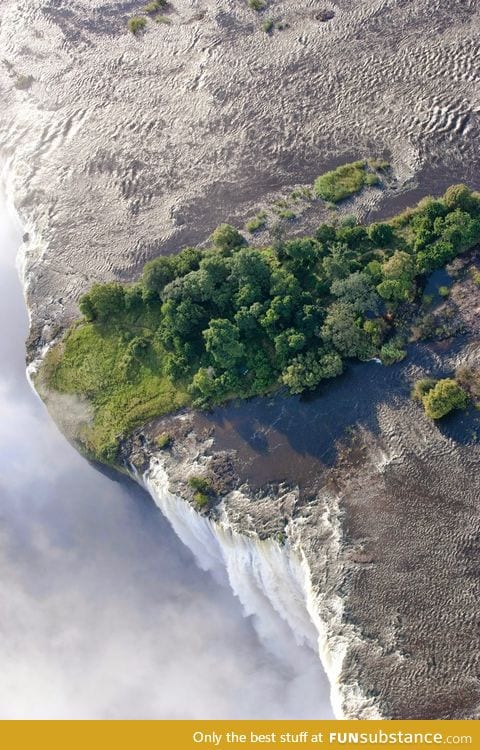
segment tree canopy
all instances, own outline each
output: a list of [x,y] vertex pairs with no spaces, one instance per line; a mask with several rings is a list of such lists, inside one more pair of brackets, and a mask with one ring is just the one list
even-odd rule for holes
[[[146,264],[139,282],[127,286],[116,283],[96,284],[79,300],[84,322],[65,342],[64,353],[55,366],[56,384],[81,382],[77,389],[98,399],[99,409],[113,409],[105,394],[111,374],[117,395],[112,392],[113,402],[118,403],[119,383],[149,382],[148,397],[153,404],[150,383],[159,382],[165,393],[182,392],[182,398],[202,407],[232,397],[260,394],[283,385],[294,394],[317,388],[322,381],[339,375],[349,359],[380,357],[385,364],[399,361],[406,353],[394,327],[398,312],[419,300],[426,274],[443,265],[480,241],[480,197],[463,186],[452,186],[442,199],[425,198],[417,207],[387,222],[362,226],[353,217],[335,225],[322,224],[313,237],[277,238],[267,247],[250,247],[241,233],[229,224],[221,224],[212,234],[209,248],[186,248],[175,255],[158,257]],[[446,381],[425,395],[425,408],[434,419],[452,404],[462,405],[462,392]],[[98,375],[104,345],[108,351],[110,372]],[[82,358],[73,350],[82,337]],[[72,377],[74,367],[81,373],[81,378]],[[366,166],[358,164],[356,170],[363,173]],[[85,362],[94,363],[91,374]]]

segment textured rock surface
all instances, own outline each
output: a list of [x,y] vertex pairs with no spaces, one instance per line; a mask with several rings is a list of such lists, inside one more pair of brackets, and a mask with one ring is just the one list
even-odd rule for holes
[[[146,34],[136,38],[126,31],[127,18],[144,3],[58,0],[2,0],[0,34],[0,150],[8,158],[10,187],[29,234],[25,243],[25,275],[35,348],[51,339],[74,316],[77,296],[95,280],[132,279],[147,258],[205,238],[221,219],[242,222],[265,201],[313,178],[327,167],[360,155],[391,155],[398,183],[396,205],[413,201],[418,180],[422,193],[437,192],[458,179],[478,187],[479,86],[478,77],[480,11],[475,0],[362,0],[270,2],[267,16],[288,22],[288,28],[268,35],[261,30],[262,19],[239,0],[174,0],[170,25],[149,23]],[[255,402],[205,417],[184,415],[160,426],[178,435],[171,452],[165,453],[172,490],[191,499],[185,480],[189,472],[209,472],[219,497],[211,515],[222,512],[231,526],[246,534],[288,541],[307,558],[319,616],[327,629],[328,649],[340,659],[343,710],[350,715],[479,717],[479,451],[466,432],[472,420],[439,430],[408,399],[409,382],[415,373],[451,370],[458,358],[478,363],[476,303],[460,289],[454,295],[472,338],[463,354],[443,354],[432,347],[415,367],[381,368],[369,363],[349,379],[327,386],[323,398],[306,405],[295,400]],[[393,211],[392,194],[370,189],[354,205],[356,212]],[[145,430],[125,450],[141,469],[149,466],[152,450]],[[316,18],[323,10],[334,12],[329,21]]]
[[[95,280],[131,277],[147,259],[160,251],[173,251],[181,244],[204,239],[220,220],[245,218],[270,192],[309,182],[328,166],[352,156],[391,153],[400,184],[427,166],[435,172],[423,190],[433,190],[450,182],[456,176],[472,181],[478,167],[479,93],[478,81],[479,12],[476,0],[344,0],[319,7],[316,1],[270,2],[264,16],[285,21],[289,27],[268,36],[262,29],[262,16],[248,8],[245,0],[175,0],[168,11],[172,24],[149,23],[146,33],[136,38],[126,30],[127,21],[144,3],[91,0],[3,0],[1,12],[0,40],[1,150],[12,157],[16,203],[32,234],[25,250],[32,325],[48,339],[74,312],[77,295]],[[328,23],[317,19],[318,11],[331,9],[335,15]],[[365,208],[382,196],[372,190]]]
[[[277,540],[305,558],[309,568],[316,611],[320,622],[320,652],[334,687],[334,705],[339,715],[360,718],[480,718],[480,574],[479,565],[480,515],[480,446],[472,439],[471,428],[480,426],[478,417],[454,419],[446,429],[432,423],[408,397],[392,384],[389,394],[371,406],[377,421],[373,430],[363,414],[358,420],[353,409],[350,429],[345,430],[332,465],[312,455],[308,463],[311,480],[303,489],[295,484],[299,455],[295,445],[296,423],[291,424],[255,457],[263,463],[281,461],[291,482],[259,483],[253,452],[245,463],[253,428],[239,432],[231,422],[226,434],[222,429],[228,408],[210,418],[184,414],[154,423],[141,433],[125,446],[125,459],[136,461],[141,472],[149,468],[152,455],[163,463],[171,493],[195,503],[187,478],[200,475],[207,478],[218,493],[207,510],[200,511],[227,527],[253,538]],[[480,346],[470,342],[454,355],[432,356],[447,371],[461,362],[480,367]],[[155,452],[154,436],[166,430],[174,437],[172,448]],[[423,374],[418,365],[405,365],[400,368],[400,381]],[[335,407],[334,399],[326,395],[326,409]],[[270,428],[257,426],[261,433]]]

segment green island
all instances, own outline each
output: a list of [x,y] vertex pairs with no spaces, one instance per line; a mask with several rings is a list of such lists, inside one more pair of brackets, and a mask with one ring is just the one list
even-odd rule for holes
[[[387,365],[403,359],[414,309],[418,311],[426,277],[480,242],[480,196],[463,185],[454,185],[440,199],[424,198],[418,205],[385,222],[363,225],[350,218],[319,226],[314,236],[275,239],[266,247],[250,247],[241,232],[225,223],[213,231],[208,249],[189,247],[175,255],[161,256],[147,263],[139,282],[122,285],[118,283],[95,284],[79,301],[83,316],[48,353],[38,376],[42,390],[79,395],[93,406],[93,417],[78,436],[85,453],[102,461],[115,463],[119,439],[140,423],[190,404],[200,409],[235,398],[266,394],[284,386],[293,395],[317,388],[322,380],[339,376],[349,359],[367,360],[377,356]],[[464,397],[449,384],[438,387],[434,382],[418,388],[417,396],[433,419],[439,417],[447,404],[464,405]],[[207,496],[205,487],[195,490]]]

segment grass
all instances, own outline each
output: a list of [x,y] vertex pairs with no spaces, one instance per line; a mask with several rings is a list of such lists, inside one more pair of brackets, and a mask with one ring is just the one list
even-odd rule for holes
[[155,17],[155,22],[161,24],[165,24],[169,25],[172,24],[172,19],[167,16],[161,15],[159,15]]
[[[158,344],[152,343],[145,355],[136,363],[135,374],[132,379],[126,379],[124,366],[125,348],[125,334],[121,335],[117,330],[105,331],[90,323],[84,323],[73,328],[67,335],[65,341],[50,351],[45,360],[45,376],[50,388],[64,394],[75,394],[86,396],[92,404],[94,413],[93,422],[82,429],[82,433],[76,436],[86,453],[112,464],[115,460],[119,436],[128,432],[140,424],[156,416],[170,412],[187,404],[190,400],[185,389],[173,384],[162,372],[162,352]],[[132,324],[129,335],[137,333]]]
[[[334,170],[321,174],[315,181],[314,186],[314,191],[316,195],[329,203],[334,204],[359,192],[366,186],[374,186],[380,184],[380,179],[378,175],[375,171],[368,171],[367,167],[367,161],[362,160],[339,166]],[[388,166],[387,162],[375,160],[369,160],[368,165],[371,169],[383,171]]]

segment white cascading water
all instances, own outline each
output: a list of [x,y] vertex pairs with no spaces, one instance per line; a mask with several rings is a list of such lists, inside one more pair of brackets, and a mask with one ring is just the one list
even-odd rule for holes
[[241,534],[230,528],[226,519],[216,522],[200,514],[186,501],[170,492],[168,488],[168,476],[160,461],[154,458],[143,476],[144,485],[181,540],[192,552],[201,568],[209,571],[218,579],[227,581],[241,602],[246,614],[252,616],[257,632],[267,648],[277,655],[285,655],[284,645],[287,630],[293,633],[298,644],[306,644],[320,656],[332,689],[332,707],[335,715],[342,719],[341,701],[337,686],[343,653],[337,652],[341,660],[326,658],[326,626],[319,621],[315,596],[311,585],[308,564],[286,546],[282,546],[273,540],[263,540]]
[[[261,540],[257,537],[244,535],[232,528],[225,514],[216,522],[200,514],[186,501],[170,492],[168,475],[159,458],[152,458],[148,469],[141,478],[134,472],[136,480],[144,485],[181,540],[192,552],[201,568],[209,571],[220,581],[227,582],[238,597],[246,614],[252,616],[257,631],[265,646],[276,655],[284,657],[291,649],[285,648],[286,633],[293,633],[298,644],[305,644],[317,653],[330,683],[332,712],[336,718],[384,719],[372,699],[363,695],[357,684],[346,684],[340,680],[343,662],[349,645],[360,637],[351,627],[345,625],[343,618],[343,603],[337,595],[324,596],[314,589],[309,566],[301,547],[295,544],[296,533],[294,527],[290,528],[293,545],[280,545],[274,540]],[[331,536],[331,545],[340,547],[340,531],[338,517],[330,517],[327,511],[323,521]],[[326,566],[331,549],[330,545],[321,552]]]

